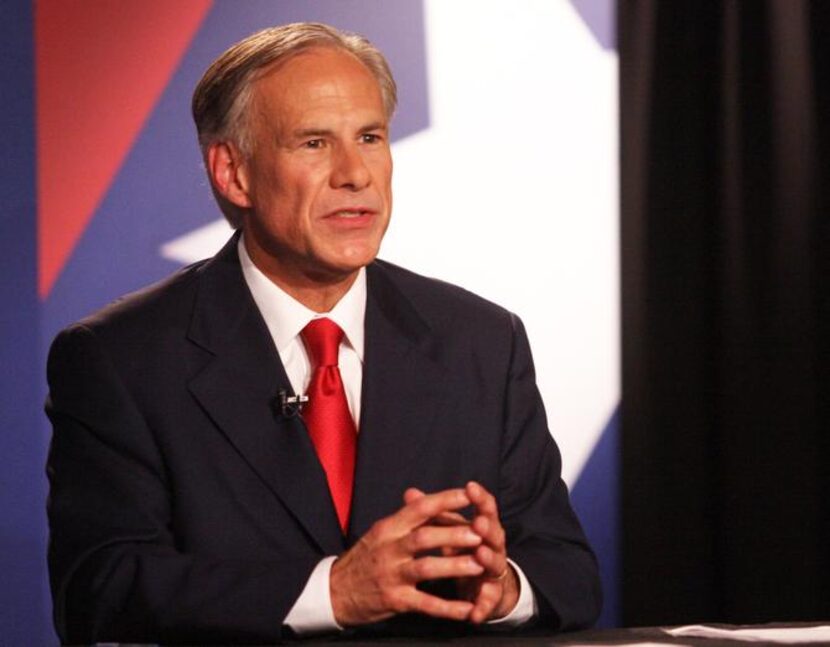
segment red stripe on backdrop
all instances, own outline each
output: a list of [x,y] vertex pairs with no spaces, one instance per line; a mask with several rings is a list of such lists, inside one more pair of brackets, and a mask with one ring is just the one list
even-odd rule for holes
[[209,0],[143,0],[139,2],[114,2],[110,0],[40,0],[35,3],[38,237],[38,288],[41,299],[47,296],[95,211],[213,2]]

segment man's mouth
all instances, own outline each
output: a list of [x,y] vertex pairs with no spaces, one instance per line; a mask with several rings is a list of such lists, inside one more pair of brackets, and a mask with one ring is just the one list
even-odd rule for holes
[[351,219],[360,217],[369,213],[367,210],[350,210],[340,210],[333,213],[332,217]]
[[323,217],[331,222],[352,223],[355,225],[363,225],[371,223],[378,212],[374,209],[362,206],[355,206],[333,210]]

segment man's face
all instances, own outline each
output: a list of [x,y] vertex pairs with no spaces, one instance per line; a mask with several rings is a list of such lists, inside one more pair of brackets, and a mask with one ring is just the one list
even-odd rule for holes
[[247,247],[252,258],[263,271],[278,283],[291,285],[344,280],[375,258],[390,218],[392,165],[387,121],[379,85],[369,70],[353,56],[337,49],[315,48],[294,57],[256,82],[253,91],[250,130],[253,152],[241,171],[250,206],[243,223]]

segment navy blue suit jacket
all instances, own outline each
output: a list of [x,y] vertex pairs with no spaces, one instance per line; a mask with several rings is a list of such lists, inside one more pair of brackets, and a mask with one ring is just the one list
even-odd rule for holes
[[516,316],[461,289],[376,261],[367,268],[367,300],[362,410],[349,537],[342,536],[322,471],[301,419],[283,417],[275,406],[276,393],[291,388],[269,333],[242,277],[234,237],[216,257],[185,269],[161,283],[119,301],[59,334],[52,347],[48,369],[50,393],[46,409],[55,427],[48,461],[50,541],[49,562],[57,631],[66,643],[111,640],[146,642],[269,642],[287,635],[281,624],[321,557],[342,553],[377,520],[399,509],[407,486],[434,492],[476,480],[496,494],[511,556],[528,576],[541,606],[540,621],[560,630],[588,626],[598,615],[600,598],[595,559],[572,512],[560,473],[560,455],[548,432],[525,332]]

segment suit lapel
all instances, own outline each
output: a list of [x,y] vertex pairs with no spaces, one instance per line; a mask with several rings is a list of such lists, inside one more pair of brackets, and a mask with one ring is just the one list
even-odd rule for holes
[[429,328],[406,297],[399,291],[383,265],[375,263],[367,268],[367,296],[365,348],[360,432],[358,439],[356,475],[349,534],[350,541],[356,540],[380,517],[386,516],[401,507],[403,491],[412,484],[412,458],[418,454],[440,403],[444,371],[438,362],[435,341]]
[[190,340],[215,355],[212,360],[191,382],[189,388],[196,399],[242,457],[292,513],[324,554],[339,554],[343,548],[343,540],[328,490],[324,474],[301,419],[282,417],[276,405],[278,392],[283,389],[290,394],[292,389],[267,328],[244,282],[237,254],[235,236],[221,252],[201,269],[199,290],[189,333]]

